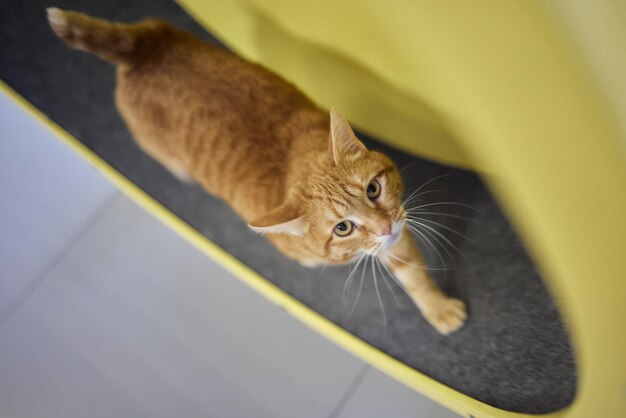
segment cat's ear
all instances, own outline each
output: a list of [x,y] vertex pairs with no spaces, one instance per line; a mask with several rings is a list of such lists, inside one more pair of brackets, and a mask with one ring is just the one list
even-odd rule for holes
[[343,116],[338,111],[335,107],[332,107],[330,113],[329,156],[335,165],[340,165],[347,157],[359,155],[361,153],[367,151],[366,147],[358,139],[353,132],[349,124]]
[[278,233],[289,234],[299,236],[303,235],[308,230],[308,225],[303,216],[300,216],[296,206],[288,202],[271,211],[270,212],[248,224],[250,228],[256,232],[263,234],[270,233]]

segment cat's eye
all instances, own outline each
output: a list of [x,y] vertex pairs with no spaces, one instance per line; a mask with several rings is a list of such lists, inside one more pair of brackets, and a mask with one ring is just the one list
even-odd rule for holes
[[342,238],[351,234],[354,228],[354,227],[353,223],[347,220],[346,220],[337,224],[334,229],[334,233]]
[[381,191],[381,187],[377,180],[373,179],[368,185],[366,191],[367,195],[370,200],[374,200],[379,196]]

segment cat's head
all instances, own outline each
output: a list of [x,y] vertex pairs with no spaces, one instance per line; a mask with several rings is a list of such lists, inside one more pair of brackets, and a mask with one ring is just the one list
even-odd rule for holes
[[321,169],[312,171],[298,192],[292,194],[286,203],[249,224],[256,232],[290,234],[300,236],[304,239],[308,248],[320,258],[330,263],[339,263],[351,260],[362,253],[376,254],[395,244],[401,236],[406,216],[402,203],[403,184],[397,168],[389,158],[378,152],[368,150],[356,137],[346,120],[333,108],[331,112],[331,125],[327,158]]

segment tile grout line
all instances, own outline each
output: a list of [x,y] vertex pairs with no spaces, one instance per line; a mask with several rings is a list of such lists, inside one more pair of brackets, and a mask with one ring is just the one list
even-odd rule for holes
[[329,418],[338,418],[343,410],[362,382],[368,373],[371,368],[371,366],[367,364],[364,364],[355,377],[329,416]]
[[105,200],[81,226],[76,232],[72,234],[64,245],[29,283],[21,293],[15,298],[11,304],[0,313],[0,329],[19,308],[36,290],[45,280],[50,274],[54,272],[59,265],[66,257],[69,253],[82,239],[92,228],[99,219],[111,208],[113,204],[120,196],[119,191],[114,190],[111,196],[107,197]]

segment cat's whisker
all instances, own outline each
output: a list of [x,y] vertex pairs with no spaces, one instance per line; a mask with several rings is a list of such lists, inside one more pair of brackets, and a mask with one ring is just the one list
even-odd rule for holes
[[389,269],[389,267],[385,264],[390,262],[389,261],[386,256],[390,254],[388,253],[384,253],[380,255],[380,260],[382,265],[386,271],[391,277],[396,284],[403,290],[405,290],[404,287],[398,280],[395,276]]
[[355,265],[352,268],[344,284],[344,286],[342,296],[342,300],[345,305],[346,302],[346,297],[351,283],[355,273],[358,269],[359,266],[361,262],[365,259],[366,255],[365,253],[362,253],[357,260]]
[[326,263],[325,261],[322,266],[322,268],[318,278],[321,279],[323,276],[328,265],[327,261]]
[[370,260],[371,260],[371,264],[373,276],[375,290],[379,305],[380,306],[383,318],[383,336],[386,332],[387,320],[387,316],[378,286],[378,282],[374,264],[375,257],[371,257]]
[[408,196],[402,201],[402,205],[405,206],[410,202],[418,198],[424,194],[428,193],[430,191],[425,191],[418,194],[415,193],[418,191],[415,191]]
[[413,220],[408,220],[406,221],[418,225],[429,230],[433,233],[440,237],[442,239],[451,247],[456,250],[459,255],[463,257],[466,261],[470,261],[460,249],[455,245],[444,235],[443,234],[432,227],[419,221]]
[[408,218],[412,220],[422,221],[434,224],[452,233],[463,238],[476,247],[477,245],[476,243],[467,236],[447,226],[435,221],[428,219],[416,216],[409,216]]
[[387,255],[403,264],[416,269],[421,270],[428,270],[441,271],[445,269],[429,268],[428,268],[424,266],[414,264],[409,262],[390,253],[387,253]]
[[[448,249],[444,242],[441,241],[440,234],[435,234],[432,230],[432,228],[428,228],[423,226],[416,221],[412,220],[407,220],[408,225],[412,225],[411,226],[417,233],[418,231],[431,238],[434,243],[433,247],[436,248],[437,244],[447,255],[450,261],[457,265],[454,262],[454,256]],[[440,256],[440,261],[445,264],[442,259]],[[424,228],[420,231],[420,227]]]
[[450,176],[455,175],[454,173],[447,173],[433,178],[427,181],[417,188],[413,193],[414,194],[418,192],[428,185],[429,184],[439,179]]
[[[387,273],[391,278],[394,283],[403,291],[405,292],[406,291],[404,287],[395,276],[389,269],[389,267],[385,264],[389,262],[388,261],[384,253],[379,256],[379,262],[382,267]],[[400,306],[400,303],[397,297],[390,287],[390,290],[394,296],[394,298],[398,306]]]
[[415,161],[406,165],[402,168],[398,170],[398,174],[399,173],[408,168],[412,166],[414,166],[419,162]]
[[443,191],[441,190],[427,190],[425,191],[420,193],[414,196],[412,195],[405,199],[402,203],[403,206],[407,205],[417,199],[418,201],[421,199],[418,199],[419,197],[429,193],[434,193]]
[[451,202],[445,201],[443,202],[437,202],[429,203],[410,208],[410,210],[417,209],[421,209],[427,207],[442,205],[446,205],[457,206],[467,208],[477,212],[477,213],[481,213],[481,211],[477,208],[471,205],[463,203],[457,202]]
[[357,305],[361,295],[364,281],[365,277],[365,273],[367,269],[367,263],[366,261],[363,265],[363,269],[362,269],[358,288],[356,297],[348,313],[345,318],[346,320],[350,318]]
[[451,176],[456,175],[455,173],[448,173],[436,177],[427,181],[416,189],[407,199],[408,200],[409,199],[415,194],[421,190],[426,186],[431,183],[439,179]]
[[466,220],[472,222],[482,222],[476,219],[459,215],[439,212],[422,211],[418,209],[410,208],[405,210],[408,215],[429,215],[447,217],[461,219]]
[[[428,229],[423,227],[422,232],[423,234],[432,239],[433,246],[436,250],[435,251],[439,254],[438,257],[444,268],[447,267],[445,259],[446,259],[437,248],[437,247],[443,250],[446,256],[447,254],[447,259],[451,265],[451,267],[444,270],[444,277],[448,278],[447,277],[447,270],[457,268],[457,263],[455,257],[445,244],[445,242],[440,239],[438,235],[435,234]],[[420,225],[412,224],[416,231],[420,231]]]
[[358,260],[356,264],[352,264],[355,262],[351,261],[348,264],[348,274],[344,283],[342,294],[342,302],[345,306],[346,300],[346,296],[348,287],[352,276],[355,270],[355,269],[358,265]]
[[[396,304],[396,306],[400,306],[400,303],[393,289],[389,283],[389,282],[382,267],[380,266],[382,262],[377,255],[376,257],[373,257],[376,267],[377,267],[382,279],[389,291],[392,295]],[[393,280],[393,275],[392,278]]]
[[[428,250],[434,254],[437,257],[441,264],[442,270],[448,270],[449,268],[447,267],[443,257],[440,252],[437,248],[431,241],[426,234],[427,231],[422,232],[415,226],[407,220],[406,227],[413,233],[415,234],[417,238],[424,242]],[[436,236],[432,239],[438,244],[441,245],[438,240]],[[452,257],[451,257],[451,261],[454,261]],[[444,250],[448,251],[447,250],[444,246]],[[447,253],[451,256],[450,252]]]

